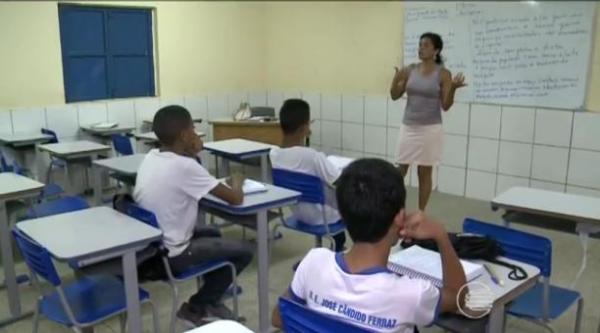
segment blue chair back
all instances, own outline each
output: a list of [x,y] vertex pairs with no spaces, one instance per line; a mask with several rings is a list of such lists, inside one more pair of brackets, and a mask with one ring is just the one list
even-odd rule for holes
[[155,214],[139,206],[133,201],[123,200],[116,209],[121,212],[146,224],[158,229],[160,229]]
[[317,204],[325,204],[325,197],[323,185],[321,179],[315,176],[293,171],[275,168],[273,168],[272,171],[273,184],[277,186],[300,192],[302,194],[299,201],[302,202]]
[[12,168],[8,163],[4,155],[0,149],[0,172],[11,172],[12,170]]
[[494,224],[487,223],[468,218],[464,220],[463,227],[463,232],[488,236],[496,240],[505,253],[505,257],[532,265],[540,269],[541,275],[548,278],[551,274],[552,254],[552,243],[548,238]]
[[57,134],[53,131],[49,129],[43,128],[41,130],[42,135],[43,134],[52,136],[52,139],[47,143],[58,143],[58,141]]
[[370,332],[369,330],[356,326],[350,323],[344,322],[334,317],[319,313],[288,299],[281,297],[278,304],[285,332],[288,333],[337,333],[341,332],[348,333],[363,333]]
[[12,232],[18,246],[25,261],[32,272],[49,282],[55,287],[61,285],[61,280],[54,266],[50,255],[46,249],[33,241],[17,229],[15,228]]
[[130,139],[126,136],[122,134],[113,134],[111,137],[115,151],[120,155],[125,156],[134,154]]
[[37,218],[54,215],[75,211],[81,210],[89,208],[89,205],[83,198],[75,196],[69,196],[54,200],[42,202],[32,207],[26,218]]

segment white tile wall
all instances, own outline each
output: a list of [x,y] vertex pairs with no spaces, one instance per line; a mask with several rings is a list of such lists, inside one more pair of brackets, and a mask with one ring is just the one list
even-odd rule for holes
[[600,151],[600,113],[580,112],[575,112],[574,117],[573,138],[572,147],[575,148],[588,149]]
[[227,102],[227,96],[222,94],[213,94],[207,96],[208,114],[208,118],[212,120],[212,119],[232,117],[234,111],[229,112]]
[[56,132],[58,138],[61,139],[78,136],[79,126],[77,110],[77,106],[72,104],[64,105],[48,107],[46,109],[47,128]]
[[19,109],[12,109],[12,117],[13,133],[39,133],[42,127],[46,127],[46,123],[45,112],[44,108],[23,108]]
[[496,172],[497,168],[498,154],[498,148],[499,142],[496,140],[477,138],[469,138],[468,159],[468,169],[480,170],[481,171]]
[[541,189],[546,190],[560,192],[565,192],[565,185],[551,182],[548,182],[540,181],[532,179],[530,185],[531,188]]
[[388,97],[383,95],[366,95],[365,98],[364,116],[365,124],[376,125],[380,125],[385,126],[387,123],[387,107]]
[[476,199],[488,201],[492,199],[495,195],[496,179],[496,174],[492,173],[470,170],[468,170],[467,173],[466,197]]
[[501,110],[500,106],[471,104],[470,123],[470,130],[469,135],[472,136],[485,138],[498,139],[500,134],[501,114]]
[[503,175],[498,175],[496,189],[496,195],[497,195],[513,187],[529,187],[529,182],[530,184],[529,178],[520,177],[516,177]]
[[267,93],[264,91],[252,91],[248,93],[248,97],[250,105],[253,106],[267,106]]
[[326,120],[335,121],[341,121],[341,110],[342,102],[341,95],[332,94],[321,95],[321,115],[322,119]]
[[274,108],[277,112],[279,111],[282,105],[284,100],[284,96],[283,92],[279,91],[271,90],[267,92],[267,105]]
[[184,104],[184,100],[183,96],[166,96],[162,97],[159,97],[159,109],[166,106],[173,105],[178,105],[183,106]]
[[106,122],[108,118],[108,115],[106,102],[95,102],[93,103],[83,103],[78,105],[78,113],[79,125],[88,125],[100,122]]
[[529,143],[533,142],[533,137],[535,118],[535,109],[530,108],[512,107],[502,107],[501,138],[503,140],[509,140]]
[[468,135],[469,131],[469,123],[470,105],[465,103],[455,103],[451,109],[447,112],[443,112],[444,132],[446,133],[453,134]]
[[135,127],[135,121],[136,123],[134,104],[133,100],[129,99],[125,99],[121,100],[107,101],[108,121],[112,122],[116,122],[123,126],[131,126]]
[[185,106],[191,114],[193,118],[199,118],[203,120],[202,123],[204,124],[208,123],[208,113],[207,96],[186,96],[184,100],[184,104]]
[[397,154],[398,143],[400,132],[399,128],[389,127],[387,129],[387,156],[394,158],[394,162]]
[[600,189],[600,152],[588,151],[573,149],[571,151],[568,173],[567,185],[572,185],[596,189]]
[[11,111],[8,109],[0,109],[0,133],[12,133],[12,126]]
[[532,158],[532,145],[530,144],[501,141],[500,146],[498,172],[504,174],[514,176],[525,177],[529,178]]
[[600,198],[600,190],[596,190],[592,189],[579,187],[575,186],[567,186],[566,192],[568,193],[586,196],[595,197]]
[[158,98],[154,97],[149,97],[147,98],[140,98],[134,100],[134,108],[135,108],[137,127],[141,126],[144,120],[148,119],[149,120],[153,119],[154,115],[158,111],[159,107],[159,102]]
[[569,155],[569,151],[567,148],[553,147],[548,146],[534,145],[533,151],[532,172],[531,177],[537,180],[548,181],[565,184],[566,179]]
[[341,149],[342,129],[340,122],[336,122],[323,120],[321,123],[321,145],[324,147]]
[[303,100],[304,100],[309,104],[310,108],[311,115],[311,119],[320,119],[322,118],[321,111],[321,96],[319,93],[309,92],[302,92]]
[[442,154],[442,160],[441,162],[443,165],[459,167],[465,168],[467,160],[467,137],[461,135],[445,134],[444,139]]
[[362,124],[347,123],[343,123],[342,132],[342,148],[345,150],[349,150],[363,152],[364,150],[364,139],[363,130],[364,128]]
[[343,95],[342,100],[342,120],[345,122],[364,123],[364,100],[363,96]]
[[438,189],[440,192],[463,196],[465,195],[465,184],[466,170],[463,168],[458,168],[449,166],[441,165],[438,172]]
[[313,143],[315,145],[321,145],[322,140],[321,137],[321,121],[319,120],[315,120],[311,125],[311,130],[310,143],[312,147]]
[[393,101],[390,99],[388,100],[387,111],[388,112],[387,119],[387,123],[389,127],[400,128],[402,123],[406,105],[406,99],[402,98],[395,101]]
[[535,134],[535,143],[556,146],[569,147],[570,143],[573,113],[571,112],[554,110],[538,109],[536,111]]
[[385,156],[387,151],[387,127],[365,125],[364,134],[364,149],[366,153],[376,154]]

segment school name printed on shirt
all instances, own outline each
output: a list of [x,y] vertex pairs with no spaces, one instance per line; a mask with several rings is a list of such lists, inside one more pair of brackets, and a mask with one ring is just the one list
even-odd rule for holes
[[345,303],[341,303],[322,297],[311,291],[309,291],[309,300],[315,304],[326,308],[344,316],[352,320],[374,328],[394,329],[397,325],[397,319],[384,318],[366,314],[349,306]]

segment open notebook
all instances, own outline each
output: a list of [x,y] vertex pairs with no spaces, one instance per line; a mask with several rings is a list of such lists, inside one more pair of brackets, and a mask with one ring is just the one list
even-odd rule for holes
[[[390,255],[388,262],[388,268],[394,272],[414,278],[419,278],[428,280],[438,287],[442,287],[442,278],[443,280],[441,257],[439,253],[431,250],[425,249],[417,245],[413,246]],[[467,281],[471,281],[483,274],[484,270],[483,265],[461,260],[461,263],[465,272]]]
[[118,123],[114,122],[101,122],[99,123],[93,124],[91,127],[95,129],[107,129],[114,128],[118,126]]
[[[263,183],[249,179],[245,179],[244,182],[242,190],[245,195],[247,195],[257,193],[265,192],[268,190],[267,188]],[[221,183],[228,187],[230,186],[226,183],[226,179],[220,179]]]
[[355,160],[352,158],[345,157],[341,156],[331,155],[326,158],[334,165],[334,166],[340,170],[342,170],[352,162]]

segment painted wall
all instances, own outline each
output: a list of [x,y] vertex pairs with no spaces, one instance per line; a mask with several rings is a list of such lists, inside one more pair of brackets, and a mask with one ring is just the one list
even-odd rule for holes
[[[119,6],[156,7],[157,65],[159,94],[163,96],[177,96],[200,92],[222,92],[234,90],[260,88],[264,87],[264,33],[263,29],[264,3],[214,2],[120,2],[98,1],[93,4]],[[36,106],[64,104],[64,94],[57,2],[0,2],[0,41],[3,46],[0,58],[0,107]]]

